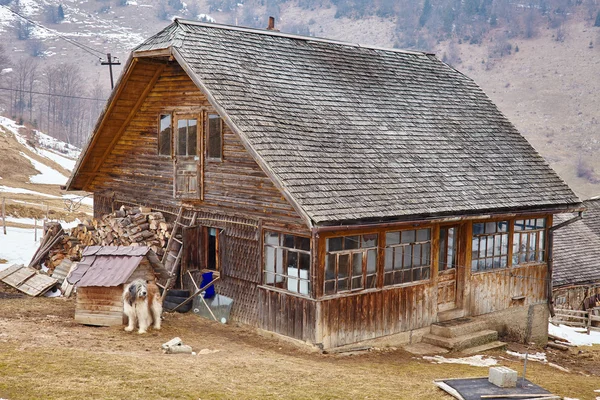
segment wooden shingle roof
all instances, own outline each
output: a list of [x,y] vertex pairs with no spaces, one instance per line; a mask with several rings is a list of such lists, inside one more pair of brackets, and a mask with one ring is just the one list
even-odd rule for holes
[[168,49],[205,94],[259,162],[299,209],[316,224],[331,224],[355,220],[373,220],[522,209],[567,208],[580,203],[577,197],[471,79],[429,54],[376,48],[265,31],[177,20],[174,23],[136,48],[133,55]]
[[[600,208],[597,201],[584,201],[587,210],[582,219],[555,231],[553,257],[554,261],[553,276],[553,286],[557,287],[573,285],[582,285],[600,282],[600,235],[589,225],[600,220]],[[573,213],[554,216],[554,225],[557,225],[574,217]]]

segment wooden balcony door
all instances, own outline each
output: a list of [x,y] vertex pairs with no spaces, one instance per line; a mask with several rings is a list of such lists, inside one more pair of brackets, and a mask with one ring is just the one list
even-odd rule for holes
[[174,147],[174,196],[178,198],[189,199],[201,199],[202,195],[201,177],[202,165],[202,128],[201,115],[195,114],[176,114],[174,121],[175,134]]

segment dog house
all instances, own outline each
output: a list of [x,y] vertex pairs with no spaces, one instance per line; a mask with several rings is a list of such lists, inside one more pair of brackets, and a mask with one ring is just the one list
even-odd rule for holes
[[123,325],[123,304],[122,295],[124,286],[136,279],[143,279],[154,282],[159,279],[166,279],[169,275],[157,256],[150,248],[142,246],[137,247],[125,246],[90,246],[83,251],[82,259],[68,277],[68,282],[74,285],[77,291],[75,317],[76,322],[87,325],[106,326]]

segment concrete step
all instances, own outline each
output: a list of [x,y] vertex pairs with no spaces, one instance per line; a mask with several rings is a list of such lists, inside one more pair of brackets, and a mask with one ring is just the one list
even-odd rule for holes
[[476,332],[467,334],[456,337],[449,338],[432,334],[428,334],[424,335],[422,341],[426,343],[456,351],[478,346],[494,341],[498,340],[498,335],[497,331],[489,330],[483,330]]
[[469,318],[461,318],[450,321],[440,322],[432,324],[430,332],[435,335],[450,338],[457,337],[468,334],[487,329],[487,322],[480,320],[476,320]]
[[494,341],[489,343],[478,346],[464,349],[460,352],[465,355],[473,355],[482,353],[487,351],[494,350],[503,350],[507,348],[507,343],[499,341]]

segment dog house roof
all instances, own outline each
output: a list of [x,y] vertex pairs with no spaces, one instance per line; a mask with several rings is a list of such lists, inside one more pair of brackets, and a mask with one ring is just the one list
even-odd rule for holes
[[90,246],[84,249],[81,260],[68,278],[69,283],[73,284],[78,287],[88,287],[92,286],[111,287],[117,286],[127,282],[132,274],[140,264],[145,256],[153,269],[155,275],[159,278],[168,278],[168,273],[156,255],[150,248],[143,246],[136,247],[126,246]]

